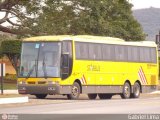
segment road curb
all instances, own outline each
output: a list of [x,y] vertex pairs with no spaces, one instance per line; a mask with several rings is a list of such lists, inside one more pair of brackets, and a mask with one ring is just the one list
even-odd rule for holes
[[160,91],[153,91],[155,92],[151,92],[150,94],[160,94]]
[[18,94],[18,90],[4,90],[4,92],[3,90],[4,94]]
[[29,101],[28,96],[23,96],[25,97],[19,97],[5,98],[0,98],[0,104],[4,104],[17,103],[24,103]]

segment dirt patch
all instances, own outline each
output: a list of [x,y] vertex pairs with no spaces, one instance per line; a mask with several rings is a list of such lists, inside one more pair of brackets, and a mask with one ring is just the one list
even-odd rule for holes
[[15,80],[4,80],[4,83],[16,84],[18,82]]
[[0,98],[8,98],[21,97],[25,97],[23,95],[17,94],[5,94],[1,95],[0,93]]

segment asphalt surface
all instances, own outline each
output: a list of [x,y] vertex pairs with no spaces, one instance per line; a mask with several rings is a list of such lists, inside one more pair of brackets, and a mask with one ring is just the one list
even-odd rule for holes
[[159,94],[157,95],[143,95],[138,99],[122,99],[118,96],[113,97],[113,99],[107,100],[98,100],[100,99],[94,100],[90,100],[85,96],[80,97],[80,100],[67,100],[65,96],[48,96],[47,99],[41,100],[35,99],[35,97],[34,96],[30,96],[29,95],[30,99],[29,103],[23,104],[0,105],[0,114],[4,113],[11,114],[160,114],[160,96]]

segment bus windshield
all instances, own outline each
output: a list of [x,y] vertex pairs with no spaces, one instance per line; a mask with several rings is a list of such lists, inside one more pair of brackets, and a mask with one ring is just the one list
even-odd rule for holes
[[27,77],[25,78],[34,77],[46,77],[44,78],[51,77],[60,77],[60,49],[61,51],[60,44],[61,46],[60,42],[25,42],[23,43],[22,44],[21,62],[20,68],[19,77]]

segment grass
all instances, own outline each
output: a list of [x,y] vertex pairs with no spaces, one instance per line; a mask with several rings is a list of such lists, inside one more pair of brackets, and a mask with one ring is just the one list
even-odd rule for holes
[[[6,90],[10,89],[8,90],[17,89],[17,84],[9,83],[4,83],[3,85],[3,89],[5,90],[8,89]],[[1,89],[1,85],[0,87]]]

